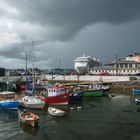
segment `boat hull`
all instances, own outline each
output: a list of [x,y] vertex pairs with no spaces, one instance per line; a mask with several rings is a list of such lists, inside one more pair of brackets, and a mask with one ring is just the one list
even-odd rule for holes
[[55,96],[44,97],[40,97],[41,100],[48,104],[55,105],[68,105],[69,101],[69,94],[65,93],[67,94],[63,94]]
[[97,89],[98,90],[91,89],[93,90],[85,90],[84,92],[84,96],[89,96],[98,97],[103,95],[103,90]]
[[32,109],[43,109],[45,105],[45,102],[41,100],[36,97],[32,96],[26,96],[24,97],[23,97],[20,103],[21,106]]
[[51,107],[48,108],[48,112],[51,116],[55,116],[59,117],[64,116],[66,112],[57,108]]
[[103,92],[104,97],[106,95],[107,95],[111,88],[109,87],[111,86],[104,85],[101,83],[97,83],[95,84],[91,84],[92,89],[91,87],[91,89],[98,90],[102,90]]
[[2,100],[4,101],[0,101],[0,109],[13,109],[14,110],[18,109],[19,105],[19,101],[18,100],[16,101],[6,100]]
[[78,101],[82,101],[83,97],[83,91],[75,93],[70,93],[69,96],[69,101],[72,102]]
[[39,117],[35,114],[30,112],[27,114],[28,113],[18,112],[19,114],[19,123],[23,124],[27,124],[33,127],[37,126],[39,121]]
[[132,92],[134,94],[140,94],[140,89],[133,89]]
[[102,89],[103,91],[103,96],[106,96],[110,93],[108,92],[112,89],[109,87],[108,88],[104,88]]

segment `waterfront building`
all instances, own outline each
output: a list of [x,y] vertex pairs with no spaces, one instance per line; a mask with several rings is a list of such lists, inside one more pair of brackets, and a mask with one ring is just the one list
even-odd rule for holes
[[133,53],[135,54],[128,55],[125,59],[125,60],[132,61],[140,62],[140,53]]
[[92,68],[89,70],[89,74],[94,75],[140,75],[140,54],[133,54],[135,55],[130,55],[122,59],[116,60],[115,60],[111,63],[105,66]]

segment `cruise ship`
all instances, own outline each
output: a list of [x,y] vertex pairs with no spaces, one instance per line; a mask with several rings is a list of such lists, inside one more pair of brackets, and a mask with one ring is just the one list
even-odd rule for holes
[[100,65],[100,64],[99,60],[95,57],[91,58],[92,57],[84,55],[80,57],[78,57],[73,61],[75,62],[74,66],[76,71],[80,74],[86,74],[87,73],[89,68],[92,68]]

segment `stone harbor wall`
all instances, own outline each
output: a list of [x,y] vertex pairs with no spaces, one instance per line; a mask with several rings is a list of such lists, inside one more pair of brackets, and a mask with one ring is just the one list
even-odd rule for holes
[[71,81],[89,81],[94,82],[98,81],[109,82],[114,82],[125,81],[129,81],[129,76],[97,76],[83,75],[78,76],[80,75],[45,75],[45,78],[49,80],[54,80],[58,81],[56,80]]
[[[101,81],[105,83],[111,83],[112,85],[112,89],[121,90],[130,90],[130,92],[133,88],[136,89],[140,89],[140,80],[129,80],[131,79],[130,76],[91,76],[85,75],[87,76],[70,75],[65,76],[63,75],[45,75],[45,78],[49,80],[53,80],[56,81],[54,80],[58,81],[56,80],[60,81],[59,80],[64,82],[64,81],[68,82],[67,81],[71,82],[69,81],[77,82],[77,81],[81,82],[85,81],[90,82],[97,82]],[[138,79],[139,79],[139,77],[135,77]]]
[[[40,79],[46,79],[51,81],[55,81],[72,82],[98,82],[102,81],[104,83],[111,83],[112,85],[112,89],[128,90],[132,90],[133,88],[136,89],[140,89],[140,77],[135,77],[138,79],[136,80],[130,80],[130,77],[128,76],[91,76],[87,75],[83,76],[73,75],[41,75],[37,77],[40,77]],[[18,76],[13,76],[11,77],[0,77],[1,82],[3,80],[5,80],[10,81],[19,79],[22,77]],[[22,80],[24,80],[27,78],[24,76],[23,75]]]
[[140,89],[140,80],[135,80],[137,81],[132,81],[118,82],[112,82],[112,89],[116,89],[129,90],[136,89]]

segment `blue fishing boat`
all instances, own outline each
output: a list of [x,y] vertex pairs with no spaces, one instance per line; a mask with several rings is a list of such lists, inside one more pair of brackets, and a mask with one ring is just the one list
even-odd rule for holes
[[16,97],[16,96],[15,92],[3,91],[4,92],[0,92],[0,109],[18,109],[19,105],[19,101]]
[[132,93],[135,94],[140,94],[140,89],[132,89]]

